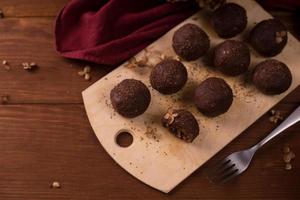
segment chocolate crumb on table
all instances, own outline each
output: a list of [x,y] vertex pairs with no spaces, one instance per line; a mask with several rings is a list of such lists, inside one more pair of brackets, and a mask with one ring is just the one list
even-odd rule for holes
[[292,165],[289,163],[288,162],[285,166],[286,171],[287,170],[291,170],[292,169]]
[[2,61],[2,65],[3,65],[5,70],[8,71],[10,70],[10,67],[8,61],[4,60]]
[[54,181],[50,186],[50,188],[54,188],[57,189],[61,188],[61,184],[57,181]]
[[91,78],[90,71],[91,73],[91,67],[87,65],[83,68],[83,70],[78,72],[78,75],[84,77],[85,80],[89,81]]
[[285,169],[287,170],[291,170],[292,168],[292,166],[291,161],[296,158],[295,154],[288,145],[284,145],[283,148],[283,160],[285,164]]
[[4,95],[2,96],[1,97],[1,104],[7,104],[8,103],[10,98],[9,95]]
[[37,67],[38,67],[36,63],[32,62],[28,63],[29,62],[23,62],[22,65],[24,70],[31,71],[37,69]]
[[281,114],[280,111],[279,111],[272,109],[270,112],[271,116],[269,117],[269,121],[276,124],[278,122],[283,120],[284,119]]

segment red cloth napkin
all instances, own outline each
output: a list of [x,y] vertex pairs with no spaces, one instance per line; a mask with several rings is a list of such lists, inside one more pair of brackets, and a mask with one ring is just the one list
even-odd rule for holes
[[298,11],[296,10],[300,9],[300,0],[258,0],[258,2],[262,4],[265,8],[269,8],[274,9],[272,8],[282,9],[290,11]]
[[[57,17],[55,31],[57,51],[64,57],[77,59],[108,65],[116,65],[128,59],[150,44],[173,27],[197,11],[198,7],[193,0],[177,3],[167,3],[166,0],[72,0],[64,7]],[[267,7],[281,7],[292,10],[299,8],[300,0],[257,0]]]
[[180,3],[168,3],[162,0],[71,0],[63,9],[57,17],[55,31],[57,51],[64,57],[78,59],[108,65],[117,65],[131,57],[140,51],[173,27],[197,11],[197,5],[193,1]]

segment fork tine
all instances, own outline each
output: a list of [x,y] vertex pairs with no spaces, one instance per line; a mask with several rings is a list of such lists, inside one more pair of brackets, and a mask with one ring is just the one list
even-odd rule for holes
[[218,171],[214,174],[215,175],[211,177],[212,182],[217,183],[221,182],[219,181],[221,180],[226,176],[230,174],[235,168],[235,164],[231,162],[228,163],[230,164],[227,164],[224,168],[223,166],[222,170]]
[[220,163],[222,164],[218,164],[217,167],[213,168],[210,172],[207,177],[210,181],[211,182],[215,183],[218,182],[218,177],[222,176],[222,174],[226,173],[226,171],[230,170],[230,169],[235,166],[234,165],[231,161],[232,160],[230,160],[226,158],[226,159],[222,160],[224,161]]
[[235,170],[234,168],[231,172],[226,174],[227,175],[224,175],[220,181],[221,184],[223,184],[229,181],[235,177],[239,174],[239,172],[238,174],[239,170],[235,168]]
[[226,158],[223,160],[224,161],[220,163],[218,167],[217,165],[215,169],[217,170],[215,171],[220,171],[221,170],[230,164],[231,160]]
[[235,165],[235,164],[230,161],[230,162],[219,171],[218,170],[217,175],[221,175],[224,174],[232,169]]
[[213,183],[218,184],[222,184],[226,182],[227,181],[227,177],[228,178],[235,174],[237,170],[236,171],[236,167],[235,169],[233,165],[228,171],[224,171],[224,173],[219,175],[220,176],[216,176],[213,180],[212,179]]
[[229,160],[225,158],[226,159],[224,159],[220,162],[215,163],[215,166],[211,167],[213,168],[208,169],[206,173],[208,177],[213,177],[218,172],[227,166],[230,162],[230,160]]

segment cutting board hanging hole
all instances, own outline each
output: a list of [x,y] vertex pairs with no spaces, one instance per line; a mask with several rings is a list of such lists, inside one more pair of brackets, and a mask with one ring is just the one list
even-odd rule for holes
[[118,146],[125,148],[130,146],[133,142],[133,137],[131,133],[127,130],[122,130],[120,131],[116,134],[115,141],[116,142]]

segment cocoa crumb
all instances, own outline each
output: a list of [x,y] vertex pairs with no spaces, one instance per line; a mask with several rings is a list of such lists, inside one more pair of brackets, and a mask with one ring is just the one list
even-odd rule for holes
[[3,60],[2,63],[3,65],[5,70],[7,71],[11,70],[10,69],[9,63],[5,60]]
[[61,184],[57,181],[54,181],[50,186],[50,188],[54,188],[58,189],[61,188]]
[[292,165],[289,163],[288,162],[285,166],[286,171],[287,170],[291,170],[292,169]]
[[281,115],[280,111],[279,111],[272,109],[270,112],[271,115],[273,115],[269,117],[269,121],[276,124],[278,122],[283,120],[284,119]]
[[291,170],[292,168],[292,166],[291,161],[296,157],[294,152],[292,151],[288,145],[284,145],[283,150],[283,160],[285,164],[285,169],[287,170]]
[[285,145],[284,145],[283,149],[283,153],[286,154],[290,152],[290,150],[289,146]]
[[87,65],[87,67],[86,65],[83,70],[86,74],[87,73],[91,72],[91,67]]
[[7,104],[8,103],[10,98],[9,95],[4,95],[2,96],[1,97],[1,104]]
[[87,66],[84,67],[83,70],[78,72],[78,75],[84,77],[85,80],[89,81],[91,78],[90,71],[91,73],[91,67],[87,65]]
[[90,80],[91,79],[90,74],[86,73],[84,77],[85,80]]
[[36,69],[37,68],[37,64],[33,62],[29,63],[28,62],[24,62],[23,64],[22,62],[23,69],[26,70],[30,71]]
[[138,57],[134,58],[133,57],[133,61],[132,64],[138,67],[146,67],[148,62],[148,58],[145,53],[144,54]]

